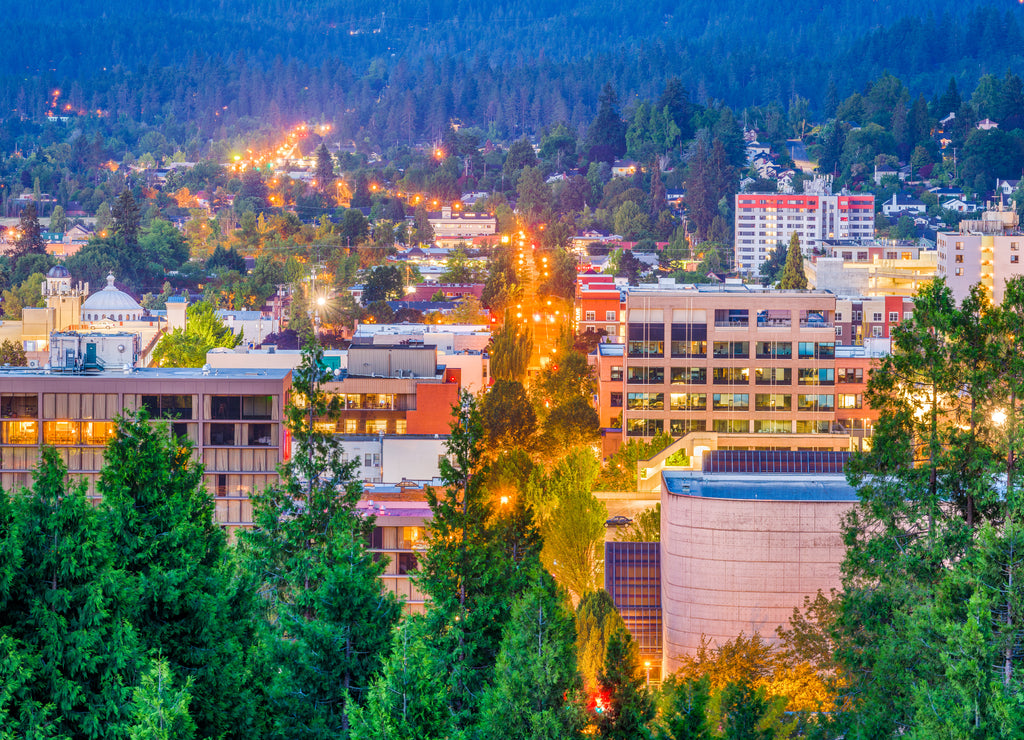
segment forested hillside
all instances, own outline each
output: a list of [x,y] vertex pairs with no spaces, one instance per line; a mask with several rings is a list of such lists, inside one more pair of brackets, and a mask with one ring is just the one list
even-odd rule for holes
[[342,135],[383,145],[440,136],[450,119],[481,126],[497,136],[518,136],[563,121],[580,128],[594,116],[600,86],[611,80],[627,108],[634,99],[655,99],[669,76],[678,76],[699,102],[719,100],[735,108],[808,98],[812,112],[822,112],[830,79],[842,98],[888,70],[928,97],[943,89],[952,75],[965,90],[982,74],[1024,69],[1020,6],[942,0],[822,3],[800,0],[782,8],[753,0],[629,3],[598,3],[513,0],[482,4],[454,0],[296,3],[284,0],[203,2],[187,0],[169,5],[44,0],[5,9],[6,27],[19,29],[0,46],[0,111],[39,120],[51,109],[163,124],[186,124],[205,140],[273,124],[324,116],[340,124]]

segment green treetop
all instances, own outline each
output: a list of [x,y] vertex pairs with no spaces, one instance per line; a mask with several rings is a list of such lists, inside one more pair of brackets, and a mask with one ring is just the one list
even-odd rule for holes
[[803,265],[803,257],[798,234],[793,231],[786,254],[786,258],[779,284],[779,289],[806,289],[808,284]]
[[202,367],[206,361],[206,355],[209,350],[220,347],[233,348],[239,345],[243,338],[241,332],[235,336],[216,315],[214,306],[206,301],[200,301],[188,307],[186,326],[184,330],[180,328],[162,336],[153,353],[153,358],[155,366],[174,367]]
[[362,517],[357,507],[363,484],[354,478],[356,462],[345,463],[337,437],[317,430],[317,420],[331,417],[332,407],[322,385],[330,375],[323,365],[323,350],[312,337],[303,349],[301,364],[295,373],[293,387],[300,404],[288,407],[288,425],[294,439],[293,457],[281,467],[282,484],[253,496],[255,528],[241,537],[246,561],[261,594],[264,690],[267,732],[274,737],[322,739],[348,736],[352,707],[363,702],[372,680],[379,672],[401,609],[395,596],[383,592],[379,578],[386,565],[366,550],[366,537],[374,521]]

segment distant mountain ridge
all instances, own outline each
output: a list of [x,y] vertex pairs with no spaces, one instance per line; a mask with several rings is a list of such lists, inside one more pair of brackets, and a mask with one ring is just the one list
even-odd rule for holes
[[482,4],[460,0],[310,1],[181,0],[166,6],[42,0],[33,4],[14,4],[4,12],[11,32],[0,47],[0,111],[36,117],[44,113],[53,89],[61,89],[63,104],[151,122],[174,120],[194,122],[206,131],[245,124],[245,118],[334,116],[347,111],[352,131],[380,131],[385,139],[425,136],[454,118],[516,136],[562,120],[578,124],[592,117],[601,84],[612,80],[624,103],[656,97],[669,76],[679,76],[695,97],[740,107],[804,97],[819,111],[830,78],[842,98],[887,70],[927,96],[943,89],[952,75],[967,90],[981,74],[1024,70],[1021,5],[973,0],[891,0],[887,2],[794,0],[782,6],[751,0],[700,0],[696,2],[602,3],[508,0]]

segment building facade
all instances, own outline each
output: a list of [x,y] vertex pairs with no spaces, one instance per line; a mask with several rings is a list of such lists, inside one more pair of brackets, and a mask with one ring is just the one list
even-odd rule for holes
[[736,269],[747,274],[755,274],[777,244],[788,245],[791,235],[796,232],[804,251],[820,247],[823,241],[835,239],[868,240],[874,236],[874,196],[870,194],[831,194],[831,182],[820,178],[814,185],[805,187],[805,192],[801,194],[740,193],[735,196]]
[[757,632],[767,643],[777,642],[775,628],[785,624],[807,596],[841,587],[840,566],[845,553],[841,523],[857,500],[841,471],[823,467],[811,472],[772,472],[747,459],[742,473],[664,473],[661,500],[661,606],[663,629],[663,669],[666,676],[678,669],[684,658],[695,656],[704,638],[718,644]]
[[968,296],[973,285],[980,283],[991,301],[1001,303],[1007,280],[1024,273],[1024,232],[1020,231],[1018,214],[1012,209],[996,209],[983,212],[981,218],[961,221],[958,231],[939,232],[936,239],[938,258],[937,274],[945,279],[958,303]]
[[[607,394],[611,406],[622,401],[622,432],[625,439],[666,433],[678,438],[695,431],[741,434],[830,434],[835,418],[835,296],[824,292],[768,290],[742,284],[718,286],[688,286],[665,289],[630,288],[626,293],[626,343],[620,367],[609,357],[607,377],[599,370],[600,400]],[[611,394],[621,367],[620,396]]]
[[194,446],[194,459],[205,467],[204,483],[216,500],[215,520],[230,531],[253,523],[249,493],[278,482],[277,467],[288,452],[283,413],[291,385],[290,370],[239,371],[223,370],[205,372],[197,369],[147,369],[91,374],[3,369],[0,373],[0,484],[8,491],[31,485],[42,444],[56,446],[71,475],[85,480],[89,496],[98,497],[97,483],[103,463],[104,447],[114,434],[116,417],[145,407],[153,419],[167,419],[174,434],[188,438]]

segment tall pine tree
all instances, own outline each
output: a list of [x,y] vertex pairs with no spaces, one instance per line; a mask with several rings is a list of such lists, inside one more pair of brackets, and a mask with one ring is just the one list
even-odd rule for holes
[[287,416],[294,444],[293,458],[281,467],[282,484],[254,496],[254,530],[241,536],[247,563],[259,586],[264,619],[265,698],[269,720],[265,731],[273,738],[334,738],[348,735],[351,704],[362,703],[371,682],[380,670],[401,607],[393,595],[384,593],[379,577],[385,567],[366,550],[366,535],[373,524],[356,509],[363,485],[354,478],[355,463],[343,463],[341,447],[335,436],[317,431],[315,422],[331,415],[330,402],[321,385],[329,376],[323,365],[323,350],[313,337],[303,349],[302,361],[294,376],[293,389],[302,398],[302,406],[290,405]]
[[251,728],[251,691],[244,657],[251,640],[252,594],[238,576],[229,557],[225,535],[213,519],[214,501],[203,485],[203,469],[192,460],[192,447],[186,439],[174,436],[166,423],[150,422],[145,411],[117,420],[116,436],[108,446],[98,488],[103,498],[101,515],[112,542],[115,556],[125,573],[125,590],[133,604],[131,617],[146,655],[165,657],[180,685],[192,677],[195,694],[189,709],[201,736],[245,736]]
[[0,705],[0,724],[21,737],[125,738],[130,686],[136,681],[138,653],[135,634],[126,618],[128,595],[114,566],[112,549],[99,525],[97,513],[86,497],[84,485],[70,485],[66,469],[55,448],[45,447],[32,489],[16,500],[18,541],[12,543],[12,551],[22,553],[12,585],[12,595],[0,617],[0,676],[20,664],[20,675],[13,675],[13,696]]

